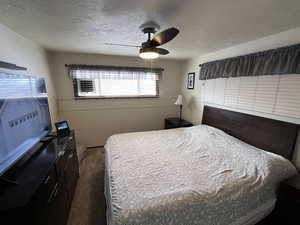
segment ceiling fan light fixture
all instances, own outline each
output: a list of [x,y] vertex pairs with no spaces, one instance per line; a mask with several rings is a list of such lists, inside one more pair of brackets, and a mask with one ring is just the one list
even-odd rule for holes
[[152,21],[150,21],[140,26],[140,30],[141,29],[143,33],[147,34],[148,38],[147,40],[140,45],[132,45],[109,43],[104,43],[107,45],[115,45],[129,47],[136,47],[140,48],[139,52],[139,56],[144,59],[148,60],[149,59],[155,59],[159,57],[159,55],[165,55],[170,54],[168,50],[160,47],[160,46],[165,44],[172,40],[173,39],[178,35],[179,31],[176,27],[172,27],[161,32],[157,34],[155,34],[157,30],[159,30],[160,26],[156,23]]
[[159,53],[154,51],[150,49],[140,49],[140,53],[139,56],[144,59],[155,59],[159,57]]

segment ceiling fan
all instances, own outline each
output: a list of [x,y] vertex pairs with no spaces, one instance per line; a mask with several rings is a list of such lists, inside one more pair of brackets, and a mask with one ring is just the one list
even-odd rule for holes
[[[165,55],[170,54],[168,50],[161,48],[157,48],[160,46],[170,41],[176,37],[179,32],[178,28],[172,27],[167,29],[155,35],[154,34],[160,29],[160,26],[156,23],[152,21],[150,21],[140,26],[141,31],[146,34],[148,35],[148,40],[144,42],[140,45],[129,45],[123,44],[107,43],[104,44],[108,45],[113,45],[127,47],[134,47],[139,48],[139,56],[142,58],[147,59],[151,59],[158,58],[160,54],[161,55]],[[151,39],[151,35],[154,35],[152,38]]]

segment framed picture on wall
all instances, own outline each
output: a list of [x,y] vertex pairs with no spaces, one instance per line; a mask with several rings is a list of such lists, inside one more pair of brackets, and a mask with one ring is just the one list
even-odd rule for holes
[[187,85],[187,89],[194,89],[195,78],[195,74],[193,71],[192,73],[188,73]]

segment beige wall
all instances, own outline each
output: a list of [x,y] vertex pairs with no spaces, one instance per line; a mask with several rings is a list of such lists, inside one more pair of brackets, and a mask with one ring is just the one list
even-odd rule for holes
[[48,92],[49,96],[50,110],[52,121],[52,123],[57,120],[58,116],[56,104],[56,98],[55,91],[52,78],[51,78],[49,66],[47,58],[47,54],[43,48],[37,44],[23,37],[1,24],[0,25],[0,61],[3,61],[19,65],[27,68],[27,71],[5,70],[0,68],[0,70],[8,73],[19,74],[27,75],[40,76],[45,78]]
[[160,98],[156,99],[108,99],[86,100],[73,100],[73,90],[72,81],[68,78],[67,69],[64,64],[93,64],[127,66],[137,66],[141,67],[150,66],[149,62],[147,62],[137,57],[114,56],[90,54],[66,53],[50,52],[49,57],[52,67],[58,99],[59,116],[63,120],[68,120],[72,128],[76,130],[77,142],[87,146],[104,145],[107,138],[111,135],[117,133],[163,129],[165,117],[177,116],[178,110],[174,104],[177,96],[180,92],[181,78],[181,72],[183,61],[157,59],[152,64],[153,67],[160,67],[164,68],[163,78],[160,82]]
[[[182,87],[182,91],[184,98],[184,104],[183,117],[197,124],[201,123],[203,105],[206,104],[212,105],[223,108],[227,108],[231,110],[239,111],[252,114],[300,124],[300,118],[296,116],[290,117],[275,114],[271,112],[270,113],[255,111],[250,109],[244,110],[248,107],[229,106],[212,104],[205,101],[205,98],[203,90],[207,88],[208,82],[199,80],[199,64],[210,61],[225,58],[252,53],[265,50],[289,45],[299,43],[300,32],[300,28],[295,29],[284,32],[246,43],[198,57],[186,61],[183,66]],[[188,72],[196,72],[195,86],[195,90],[187,90],[186,85]],[[295,162],[300,169],[300,141],[295,156]],[[300,97],[300,91],[295,90],[293,94],[298,100]],[[300,106],[300,100],[297,106]],[[235,78],[230,78],[227,80],[234,79]],[[291,80],[293,79],[291,75]]]

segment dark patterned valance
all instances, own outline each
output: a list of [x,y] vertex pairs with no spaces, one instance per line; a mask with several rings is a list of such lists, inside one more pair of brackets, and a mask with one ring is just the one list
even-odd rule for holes
[[200,76],[200,80],[220,78],[236,77],[243,76],[253,76],[283,74],[300,74],[300,44],[291,46],[269,50],[252,54],[241,56],[205,63],[201,65]]
[[156,68],[134,67],[124,67],[118,66],[96,65],[89,65],[75,64],[67,65],[64,66],[68,67],[69,72],[69,76],[73,79],[97,79],[95,78],[104,79],[123,80],[128,79],[133,80],[142,79],[150,79],[161,80],[162,76],[163,68]]

